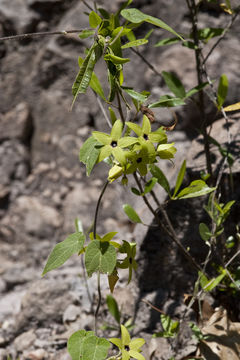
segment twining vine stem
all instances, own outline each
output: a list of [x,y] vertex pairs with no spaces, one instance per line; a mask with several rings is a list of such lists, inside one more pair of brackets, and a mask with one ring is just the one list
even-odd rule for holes
[[[97,203],[94,217],[93,234],[93,238],[96,239],[97,231],[96,233],[97,226],[97,222],[98,214],[102,198],[104,194],[109,183],[109,181],[106,181],[98,199]],[[95,317],[94,328],[96,335],[97,333],[97,325],[98,315],[101,303],[102,296],[101,293],[100,273],[100,272],[101,271],[98,271],[97,276],[97,283],[98,297],[98,301],[94,316]]]

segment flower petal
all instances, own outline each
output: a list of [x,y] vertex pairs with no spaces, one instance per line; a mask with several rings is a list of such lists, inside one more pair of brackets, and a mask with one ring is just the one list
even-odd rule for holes
[[112,147],[110,145],[106,145],[102,147],[99,154],[98,162],[104,161],[103,160],[111,155],[112,151]]
[[129,356],[128,350],[127,352],[124,348],[122,351],[122,358],[120,359],[125,360],[129,360],[130,358],[130,354]]
[[141,136],[143,133],[142,128],[138,125],[134,123],[130,122],[126,122],[126,125],[132,130],[137,134],[135,135]]
[[137,141],[138,143],[138,139],[133,137],[129,137],[131,136],[127,137],[122,137],[122,138],[118,140],[118,146],[123,147],[121,148],[127,147],[136,143]]
[[111,132],[111,136],[112,140],[116,140],[115,141],[121,138],[123,128],[123,124],[121,120],[117,119],[119,120],[116,120],[112,128]]
[[129,344],[131,340],[130,336],[127,329],[122,325],[121,326],[122,342],[123,345],[126,346],[124,345],[129,345]]
[[123,347],[121,339],[117,338],[110,338],[109,341],[115,345],[121,350]]
[[151,130],[151,125],[149,120],[147,116],[145,114],[143,117],[142,132],[142,134],[146,134],[146,135],[150,134]]
[[112,153],[115,158],[119,163],[123,165],[126,164],[126,159],[124,150],[122,149],[118,146],[115,148],[113,148]]
[[130,350],[138,350],[145,344],[145,340],[142,338],[139,338],[131,340],[130,345],[129,343]]
[[97,131],[93,131],[92,134],[92,136],[102,144],[105,145],[109,145],[111,142],[112,141],[110,136],[107,134]]
[[132,358],[139,360],[146,360],[144,356],[138,352],[133,350],[130,350],[129,353]]

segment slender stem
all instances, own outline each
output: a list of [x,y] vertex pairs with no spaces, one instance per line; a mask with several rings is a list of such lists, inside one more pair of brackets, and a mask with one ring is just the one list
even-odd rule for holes
[[[199,266],[195,260],[186,250],[179,240],[177,236],[170,220],[165,209],[161,206],[163,205],[159,204],[159,209],[169,229],[165,229],[169,235],[179,248],[195,269],[204,273],[203,269]],[[159,226],[162,227],[163,225],[161,220],[157,212],[153,208],[149,202],[146,196],[144,194],[143,199],[145,203],[154,216]],[[133,175],[141,193],[143,192],[143,190],[140,182],[138,178],[136,173],[133,174]]]
[[229,260],[225,266],[226,269],[234,259],[239,255],[240,255],[240,250],[238,250],[237,253],[236,252],[230,260]]
[[96,207],[94,219],[93,233],[94,239],[96,239],[96,235],[97,221],[98,214],[100,206],[101,201],[105,191],[109,183],[110,182],[106,181],[99,197],[98,200]]
[[99,106],[106,121],[110,128],[112,128],[112,126],[111,121],[110,121],[104,108],[100,99],[97,94],[93,91],[95,95]]
[[0,41],[17,40],[22,40],[28,38],[36,37],[40,37],[54,35],[65,35],[75,33],[79,33],[84,30],[93,30],[88,28],[84,28],[82,29],[57,31],[50,32],[46,32],[28,33],[23,34],[8,36],[4,37],[0,37]]
[[[156,217],[156,213],[152,206],[149,202],[146,196],[144,194],[142,197],[145,203],[154,216],[155,217]],[[140,181],[139,180],[137,174],[135,173],[137,172],[133,173],[134,178],[138,186],[141,193],[143,193],[143,189]]]
[[[101,297],[102,299],[101,292],[100,275],[100,271],[98,271],[97,276],[97,282],[98,296],[98,300],[96,309],[95,314],[95,321],[94,326],[95,332],[97,335],[97,325],[99,309],[101,304]],[[99,197],[98,200],[96,207],[94,219],[93,234],[95,240],[96,238],[96,234],[97,234],[96,230],[97,226],[97,219],[101,201],[105,191],[109,183],[110,182],[106,181]]]
[[226,28],[224,30],[220,37],[217,40],[203,60],[202,64],[204,65],[207,61],[215,49],[224,38],[227,33],[231,28],[234,22],[239,14],[239,8],[234,15],[235,16],[232,16],[230,21]]
[[136,54],[136,55],[140,57],[145,64],[147,64],[148,67],[158,76],[162,78],[162,76],[160,72],[158,72],[158,71],[144,56],[137,50],[133,48],[130,48],[130,50]]
[[[203,82],[203,76],[201,58],[201,46],[198,35],[198,27],[197,23],[198,23],[197,15],[198,9],[196,3],[195,5],[195,0],[186,0],[190,13],[192,24],[192,28],[193,38],[195,46],[195,56],[197,72],[198,81],[198,85],[201,85]],[[202,120],[201,131],[203,135],[204,141],[204,146],[206,161],[206,165],[208,173],[212,176],[212,170],[210,154],[210,150],[208,137],[206,127],[206,119],[204,99],[204,95],[203,91],[199,91],[199,108],[201,115]]]
[[121,101],[119,93],[119,91],[117,91],[116,94],[117,95],[118,109],[121,119],[123,123],[123,125],[125,124],[125,120],[122,108]]
[[98,300],[97,305],[94,316],[95,319],[94,324],[94,331],[97,336],[97,330],[98,332],[97,325],[98,319],[98,315],[101,303],[102,296],[101,291],[100,273],[100,271],[99,270],[97,273],[97,284],[98,296]]
[[94,10],[85,0],[81,0],[83,3],[89,10],[93,11]]

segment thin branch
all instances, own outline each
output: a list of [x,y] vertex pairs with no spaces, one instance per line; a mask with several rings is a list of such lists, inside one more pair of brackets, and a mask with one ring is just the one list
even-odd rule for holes
[[94,219],[93,234],[94,239],[96,239],[96,235],[97,219],[99,210],[101,201],[105,191],[109,183],[110,182],[106,181],[97,202],[95,213]]
[[158,76],[162,78],[162,76],[160,72],[144,57],[141,53],[133,48],[130,48],[130,50],[136,54],[136,55],[140,57],[145,64],[147,64],[148,67]]
[[29,38],[35,37],[39,37],[55,35],[66,35],[74,33],[79,33],[84,30],[93,30],[88,28],[84,28],[82,29],[67,30],[48,32],[44,32],[28,33],[16,35],[9,36],[3,37],[0,38],[0,41],[19,40],[23,40]]
[[97,332],[98,328],[97,330],[98,315],[101,304],[102,295],[101,292],[101,288],[100,275],[100,271],[98,271],[97,276],[97,283],[98,297],[98,301],[96,309],[94,316],[95,319],[94,324],[94,331],[97,336]]
[[103,106],[101,101],[97,94],[94,92],[95,95],[99,106],[101,110],[106,121],[110,128],[112,128],[112,125]]
[[[171,238],[176,244],[195,269],[204,273],[203,269],[199,266],[195,260],[186,250],[179,240],[177,236],[170,220],[165,209],[161,206],[163,205],[159,204],[159,209],[168,227],[167,232]],[[154,216],[155,219],[160,227],[164,226],[163,225],[161,220],[157,212],[153,208],[149,202],[146,196],[144,194],[143,199],[145,203]],[[140,182],[138,178],[136,173],[133,174],[133,175],[141,193],[143,193],[143,190]]]
[[227,263],[225,266],[226,269],[234,259],[239,255],[240,255],[240,250],[238,250],[237,253],[235,253],[232,257]]
[[232,16],[230,21],[226,28],[224,30],[222,34],[215,43],[212,47],[208,53],[205,57],[202,63],[204,65],[207,61],[215,49],[224,38],[227,33],[231,28],[234,22],[239,14],[239,10],[234,14],[236,15]]

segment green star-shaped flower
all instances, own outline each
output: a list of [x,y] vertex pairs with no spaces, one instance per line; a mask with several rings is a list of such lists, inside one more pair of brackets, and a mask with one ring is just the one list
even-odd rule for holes
[[143,338],[139,338],[132,340],[131,339],[129,334],[126,328],[122,325],[121,326],[121,339],[115,338],[108,339],[112,342],[112,343],[118,347],[122,354],[122,360],[128,360],[132,358],[134,359],[141,360],[145,360],[145,358],[140,352],[140,348],[144,345],[145,341]]
[[125,156],[123,148],[125,148],[136,143],[138,139],[128,136],[122,138],[123,124],[119,119],[115,121],[110,134],[111,135],[97,131],[92,131],[92,135],[99,143],[103,145],[100,151],[99,155],[98,162],[100,162],[111,155],[113,155],[116,160],[121,164],[125,164],[126,162]]
[[145,114],[143,117],[142,127],[134,123],[130,122],[126,122],[127,126],[132,130],[135,132],[138,137],[139,143],[142,145],[146,145],[148,149],[148,152],[151,154],[155,153],[155,149],[153,143],[166,143],[167,139],[167,137],[163,129],[161,128],[160,128],[153,132],[151,130],[151,124],[147,116]]
[[[145,176],[147,173],[147,165],[154,162],[155,158],[155,148],[153,154],[149,154],[147,144],[146,146],[145,144],[140,147],[137,144],[136,146],[132,151],[128,151],[126,154],[126,158],[128,161],[128,163],[125,168],[125,174],[130,174],[138,170],[141,175],[141,176]],[[138,152],[139,147],[140,149]]]
[[129,273],[128,284],[129,284],[132,278],[132,271],[137,269],[137,263],[135,259],[136,253],[136,243],[130,243],[124,240],[123,239],[123,244],[119,250],[122,253],[126,253],[127,255],[125,259],[120,263],[118,261],[117,266],[118,267],[124,269],[129,269]]

